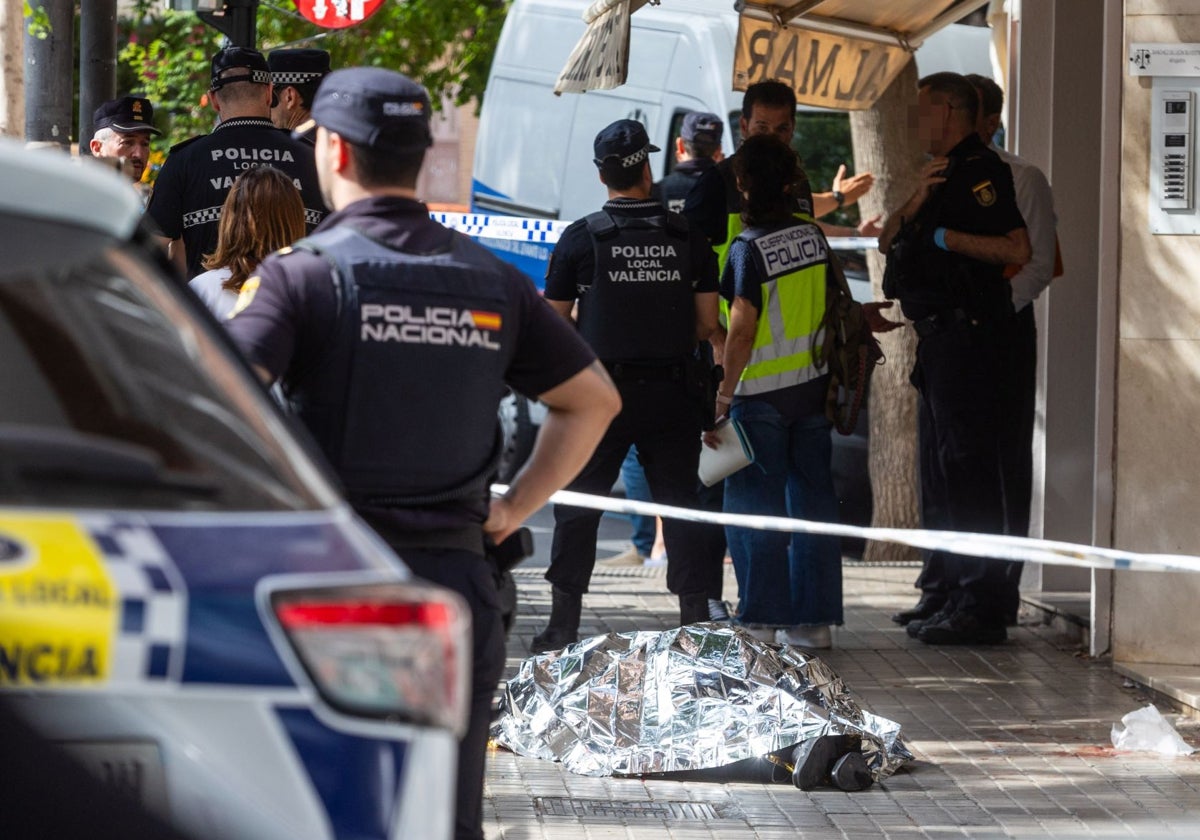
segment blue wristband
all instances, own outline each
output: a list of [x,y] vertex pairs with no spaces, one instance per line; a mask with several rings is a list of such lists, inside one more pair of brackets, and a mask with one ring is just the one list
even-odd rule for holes
[[947,232],[947,228],[943,227],[939,227],[935,229],[933,236],[933,240],[936,245],[943,250],[949,251],[945,241],[945,236]]

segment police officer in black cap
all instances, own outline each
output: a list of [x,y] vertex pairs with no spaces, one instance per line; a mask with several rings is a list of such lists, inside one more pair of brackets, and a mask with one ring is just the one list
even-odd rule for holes
[[676,165],[668,175],[654,186],[653,195],[670,210],[682,213],[689,192],[703,173],[715,166],[723,157],[721,144],[724,125],[721,119],[715,114],[707,112],[689,112],[683,119],[679,136],[675,142]]
[[277,49],[267,55],[273,89],[271,120],[277,127],[291,130],[310,119],[312,103],[321,81],[330,71],[330,54],[322,49]]
[[101,104],[93,114],[94,135],[89,145],[92,156],[101,159],[124,160],[125,170],[136,183],[141,179],[149,158],[151,135],[161,135],[160,131],[153,125],[153,108],[149,99],[142,97],[127,96]]
[[228,46],[213,57],[210,99],[221,120],[211,134],[197,136],[174,146],[157,178],[146,212],[176,264],[189,280],[203,271],[201,259],[217,247],[219,212],[236,176],[254,166],[269,164],[291,176],[303,198],[308,225],[313,228],[326,212],[319,188],[311,146],[274,127],[269,118],[272,89],[267,61],[257,50]]
[[[494,567],[484,553],[485,536],[499,543],[579,471],[619,406],[618,393],[588,347],[540,297],[528,278],[466,237],[431,221],[427,207],[416,199],[415,184],[431,137],[427,91],[401,74],[375,67],[333,71],[324,80],[312,106],[315,150],[321,185],[334,211],[314,235],[264,261],[245,285],[228,326],[231,335],[266,381],[282,380],[283,390],[340,477],[352,506],[394,547],[415,574],[458,591],[471,607],[474,649],[469,726],[459,746],[456,831],[457,840],[481,840],[484,763],[493,696],[506,662]],[[488,501],[500,450],[497,411],[506,386],[539,399],[550,409],[533,454],[504,497]]]
[[[705,392],[693,374],[696,346],[718,329],[716,260],[704,237],[679,214],[670,213],[650,197],[651,181],[650,154],[655,151],[641,122],[620,119],[603,129],[594,141],[595,162],[610,197],[602,210],[572,224],[563,233],[552,254],[546,277],[545,297],[566,319],[571,319],[610,372],[621,394],[623,409],[570,489],[586,493],[607,494],[631,445],[636,445],[655,502],[695,508],[698,464]],[[532,640],[532,651],[558,648],[577,640],[582,600],[594,567],[600,511],[557,504],[550,567],[545,576],[552,584],[552,612],[548,627]],[[721,563],[694,564],[689,524],[669,518],[663,522],[668,561],[668,589],[680,596],[681,624],[708,620],[708,598],[720,597]]]

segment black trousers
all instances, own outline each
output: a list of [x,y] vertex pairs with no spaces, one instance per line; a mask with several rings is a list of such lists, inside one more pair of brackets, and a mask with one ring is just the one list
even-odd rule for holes
[[[697,400],[687,394],[681,382],[666,380],[615,379],[623,404],[622,412],[615,418],[587,464],[567,489],[588,494],[608,495],[630,446],[636,444],[654,502],[697,509],[697,475],[700,446],[700,413]],[[595,564],[597,533],[602,512],[574,506],[555,505],[555,526],[546,580],[569,593],[586,593]],[[715,552],[698,550],[704,540],[703,526],[665,517],[662,523],[668,558],[667,588],[675,594],[700,594],[720,598],[722,574],[721,556],[714,561]]]
[[470,607],[472,623],[472,661],[469,696],[470,704],[468,729],[459,742],[456,796],[455,840],[483,840],[482,805],[486,752],[495,693],[505,665],[505,643],[494,563],[480,554],[458,549],[417,549],[396,545],[395,549],[416,576],[450,589],[461,595]]
[[[999,382],[1004,361],[1004,328],[960,321],[922,338],[917,349],[917,360],[911,379],[919,394],[919,449],[923,527],[930,529],[999,534],[1006,532],[1004,490],[1001,462],[1001,436],[1003,401]],[[926,594],[945,597],[960,609],[976,613],[982,621],[1003,623],[1011,575],[1006,561],[935,551],[928,553],[916,585]]]

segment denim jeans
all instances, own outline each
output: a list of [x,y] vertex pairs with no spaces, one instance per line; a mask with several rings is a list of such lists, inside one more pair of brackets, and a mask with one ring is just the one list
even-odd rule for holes
[[[725,479],[725,513],[759,514],[836,523],[838,507],[832,480],[830,422],[821,414],[788,421],[768,402],[753,399],[736,402],[730,416],[739,421],[753,449],[755,462]],[[837,537],[771,531],[729,526],[725,530],[738,584],[740,604],[738,619],[741,623],[784,627],[801,624],[824,625],[843,623],[840,543]]]
[[[649,502],[653,501],[644,469],[638,459],[637,446],[631,447],[621,466],[621,476],[625,491],[625,497],[630,500]],[[634,514],[628,516],[632,526],[632,542],[641,556],[648,559],[651,555],[656,535],[656,517]]]

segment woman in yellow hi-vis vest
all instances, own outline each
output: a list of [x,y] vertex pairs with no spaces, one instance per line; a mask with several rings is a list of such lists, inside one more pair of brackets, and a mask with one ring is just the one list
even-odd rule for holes
[[[830,256],[826,239],[811,217],[794,214],[796,189],[807,189],[807,179],[795,177],[800,164],[793,150],[772,135],[747,138],[735,159],[735,171],[744,199],[744,231],[730,244],[720,292],[729,305],[729,326],[724,352],[726,376],[717,399],[717,409],[739,423],[754,452],[754,463],[725,479],[725,512],[782,516],[811,520],[836,521],[838,511],[831,471],[830,423],[824,413],[829,377],[819,358],[826,302],[826,279]],[[837,538],[727,526],[726,533],[739,587],[738,621],[756,636],[773,642],[780,630],[788,643],[810,648],[831,647],[831,626],[843,622],[840,545]]]

